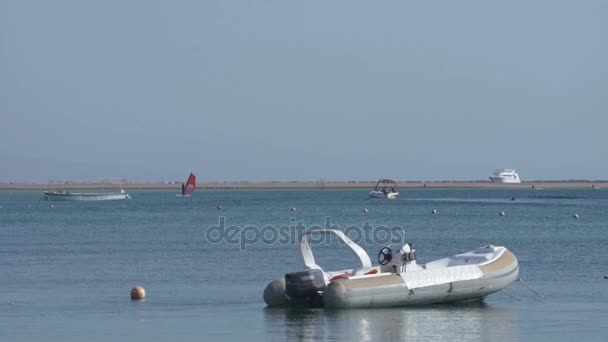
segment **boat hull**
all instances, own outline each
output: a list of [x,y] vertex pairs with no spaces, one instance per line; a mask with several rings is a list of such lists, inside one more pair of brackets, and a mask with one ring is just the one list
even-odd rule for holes
[[517,279],[519,270],[517,259],[511,252],[507,251],[501,257],[489,264],[478,267],[483,274],[482,278],[450,282],[410,289],[407,284],[408,273],[391,274],[357,279],[341,279],[330,283],[325,291],[323,298],[325,307],[332,308],[370,308],[404,306],[411,306],[440,303],[463,302],[482,300],[488,295],[500,291]]
[[517,184],[521,183],[521,180],[512,178],[494,177],[489,177],[492,182],[496,183],[500,183]]
[[130,199],[129,195],[125,193],[86,193],[52,192],[44,192],[44,199],[50,201],[100,201],[119,200],[123,200]]
[[381,191],[370,191],[370,198],[376,198],[391,199],[395,199],[398,197],[399,193],[397,192],[391,192],[385,193]]

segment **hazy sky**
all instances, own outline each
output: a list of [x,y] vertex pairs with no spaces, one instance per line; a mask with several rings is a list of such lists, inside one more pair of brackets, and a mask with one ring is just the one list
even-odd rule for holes
[[0,181],[38,181],[100,177],[124,177],[134,180],[184,179],[193,170],[201,181],[264,180],[361,180],[388,177],[403,180],[486,179],[494,168],[513,167],[526,179],[608,179],[608,1],[194,1],[1,0],[0,5]]

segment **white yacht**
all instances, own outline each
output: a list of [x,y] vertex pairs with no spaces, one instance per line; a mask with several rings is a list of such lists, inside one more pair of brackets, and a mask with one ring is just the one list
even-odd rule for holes
[[515,170],[511,169],[496,169],[493,173],[489,178],[492,182],[501,183],[521,183],[521,178],[520,180],[519,176]]

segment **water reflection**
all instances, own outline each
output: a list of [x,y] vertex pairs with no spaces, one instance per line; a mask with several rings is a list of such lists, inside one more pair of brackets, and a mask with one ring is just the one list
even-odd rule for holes
[[338,310],[334,311],[320,309],[266,308],[264,313],[266,332],[274,340],[292,340],[305,341],[324,340],[365,341],[396,340],[419,341],[438,340],[462,341],[515,340],[519,335],[519,324],[516,312],[510,309],[494,307],[484,304],[478,304],[471,306],[450,306],[442,305],[420,308],[403,308],[356,310]]

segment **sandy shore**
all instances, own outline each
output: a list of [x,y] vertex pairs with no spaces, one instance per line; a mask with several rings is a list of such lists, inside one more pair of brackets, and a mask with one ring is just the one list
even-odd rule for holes
[[[472,182],[462,181],[443,181],[439,182],[399,182],[398,187],[403,188],[499,188],[540,189],[582,189],[595,187],[608,189],[608,181],[534,181],[517,184],[502,184],[485,181]],[[370,189],[375,186],[376,182],[223,182],[221,183],[198,183],[198,189],[315,189],[338,189],[361,188]],[[180,190],[180,184],[150,183],[128,183],[123,185],[92,183],[71,183],[62,188],[69,189],[142,189],[158,190],[167,189]],[[44,190],[49,189],[49,184],[29,183],[0,183],[0,190]]]

